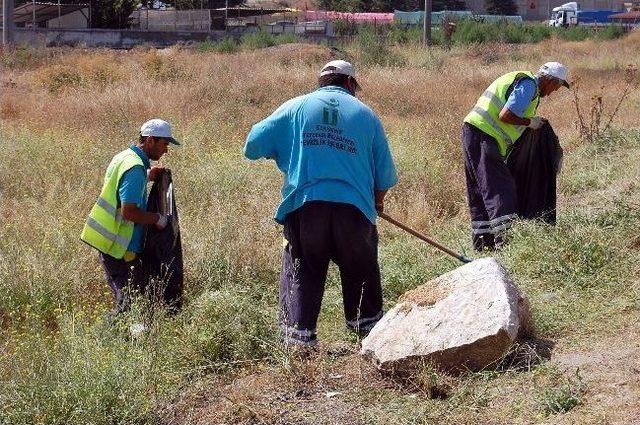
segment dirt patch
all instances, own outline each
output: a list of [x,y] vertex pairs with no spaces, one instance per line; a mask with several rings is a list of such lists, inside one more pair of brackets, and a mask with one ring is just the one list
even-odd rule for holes
[[346,350],[342,347],[326,351],[305,359],[291,358],[287,367],[277,366],[260,370],[246,371],[236,377],[228,377],[225,383],[218,379],[204,381],[184,394],[179,401],[160,410],[162,422],[168,424],[241,424],[307,425],[318,424],[361,424],[366,407],[353,402],[351,395],[355,393],[398,386],[384,379],[371,363],[361,358],[355,346]]
[[631,328],[614,336],[599,341],[590,347],[575,351],[569,351],[563,352],[561,343],[554,354],[553,362],[562,370],[569,374],[578,374],[587,386],[587,390],[582,404],[554,423],[562,424],[587,423],[582,419],[586,416],[600,419],[603,423],[625,425],[640,425],[640,330],[636,322]]
[[451,282],[445,282],[441,278],[437,285],[430,283],[424,284],[419,286],[414,289],[408,291],[399,298],[399,302],[407,302],[414,303],[420,306],[430,306],[434,305],[446,297],[451,293]]
[[[586,389],[578,405],[565,414],[541,415],[536,404],[537,387],[545,378],[529,367],[519,368],[511,364],[497,373],[454,378],[423,374],[409,381],[395,380],[380,374],[370,362],[360,357],[356,345],[334,347],[306,359],[291,358],[283,363],[244,371],[225,378],[213,377],[194,385],[177,401],[161,410],[159,414],[164,424],[188,424],[353,425],[375,423],[409,423],[418,418],[425,424],[492,424],[511,423],[640,425],[640,329],[631,329],[612,336],[583,342],[584,348],[576,349],[566,341],[560,341],[553,351],[551,361],[567,378],[579,379]],[[433,400],[437,394],[425,392],[425,384],[436,389],[446,387],[434,383],[447,384],[446,400]],[[517,405],[530,414],[514,414]],[[402,409],[401,416],[393,416]]]

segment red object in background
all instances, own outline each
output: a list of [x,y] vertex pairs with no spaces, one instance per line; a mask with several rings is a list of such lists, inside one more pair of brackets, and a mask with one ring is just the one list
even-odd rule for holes
[[330,11],[305,11],[305,20],[309,21],[316,20],[345,20],[358,23],[374,23],[389,24],[393,23],[394,13],[370,13],[366,12],[354,13]]
[[529,8],[532,9],[536,9],[536,5],[535,2],[532,1],[529,5]]

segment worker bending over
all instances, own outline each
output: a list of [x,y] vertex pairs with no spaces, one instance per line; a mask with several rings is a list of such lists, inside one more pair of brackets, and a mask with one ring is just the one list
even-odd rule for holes
[[475,106],[464,119],[462,137],[469,208],[472,222],[472,239],[474,248],[478,250],[500,248],[504,243],[504,234],[517,216],[517,199],[515,182],[506,164],[506,159],[510,151],[527,127],[538,130],[546,120],[536,115],[540,99],[551,94],[562,86],[569,87],[567,80],[567,69],[563,64],[556,62],[548,62],[541,67],[537,74],[526,71],[517,71],[508,73],[495,80],[480,97]]

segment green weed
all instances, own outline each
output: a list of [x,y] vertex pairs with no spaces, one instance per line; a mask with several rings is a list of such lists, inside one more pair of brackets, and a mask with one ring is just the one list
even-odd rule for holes
[[0,47],[0,65],[9,69],[30,67],[35,65],[42,57],[42,52],[32,48],[28,45],[25,44],[14,47]]
[[366,66],[402,66],[407,62],[403,57],[391,51],[385,41],[383,35],[371,27],[363,27],[356,37],[355,43],[358,47],[360,63]]
[[254,50],[283,44],[294,43],[298,41],[298,38],[295,34],[287,33],[276,35],[271,34],[265,31],[260,30],[256,32],[247,34],[242,37],[240,41],[240,45],[243,50]]
[[453,35],[452,39],[454,43],[459,44],[466,45],[478,43],[513,43],[517,44],[522,43],[537,43],[551,36],[551,29],[543,25],[527,24],[520,24],[508,22],[497,22],[493,23],[479,22],[472,20],[462,20],[457,23],[456,30]]
[[178,64],[174,58],[169,55],[161,54],[154,50],[145,55],[142,64],[144,70],[149,78],[160,81],[175,81],[184,79],[188,77],[187,72]]
[[58,93],[66,89],[79,87],[82,83],[82,76],[79,70],[76,69],[69,66],[60,65],[58,66],[54,66],[49,69],[43,79],[43,84],[50,93]]
[[560,380],[559,385],[542,390],[537,397],[537,402],[543,412],[547,415],[562,413],[566,413],[581,403],[584,394],[586,390],[586,386],[577,369],[574,378],[556,378]]
[[221,53],[234,53],[240,50],[240,46],[238,41],[231,38],[227,38],[222,40],[216,41],[209,41],[198,43],[196,45],[196,49],[200,52],[204,52],[215,51]]

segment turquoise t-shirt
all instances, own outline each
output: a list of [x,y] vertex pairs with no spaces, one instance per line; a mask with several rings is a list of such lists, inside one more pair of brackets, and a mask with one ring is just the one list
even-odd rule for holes
[[530,78],[521,78],[514,86],[513,90],[509,95],[505,106],[514,114],[519,117],[523,117],[524,113],[534,98],[538,90],[538,84],[537,77],[535,80]]
[[[119,199],[120,203],[132,203],[137,205],[141,210],[146,210],[147,196],[147,171],[150,167],[150,161],[147,155],[140,149],[133,144],[130,148],[141,158],[145,168],[140,166],[136,166],[128,170],[120,179],[118,191]],[[132,238],[127,250],[136,253],[140,253],[142,248],[143,225],[135,223]]]
[[351,204],[357,207],[371,222],[375,224],[374,190],[386,190],[397,184],[397,174],[386,136],[380,120],[372,110],[345,89],[334,86],[328,86],[285,102],[270,116],[253,126],[246,140],[244,151],[246,157],[253,160],[261,158],[274,159],[278,167],[285,174],[281,191],[282,199],[275,215],[276,222],[283,223],[286,215],[308,202],[321,200]]

